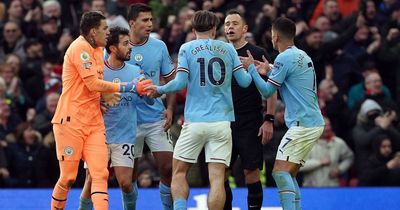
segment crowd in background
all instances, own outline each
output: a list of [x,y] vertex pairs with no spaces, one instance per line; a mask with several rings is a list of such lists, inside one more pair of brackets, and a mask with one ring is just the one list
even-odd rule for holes
[[[271,24],[277,17],[286,16],[296,23],[296,46],[306,52],[313,59],[318,83],[319,105],[325,118],[326,126],[323,134],[311,152],[309,158],[301,171],[303,186],[400,186],[400,131],[399,120],[400,82],[400,0],[179,0],[40,0],[5,0],[0,3],[0,187],[53,187],[59,174],[51,122],[60,93],[63,56],[70,43],[79,35],[79,20],[84,11],[98,10],[106,14],[109,26],[130,27],[125,18],[127,6],[132,3],[147,3],[154,8],[154,31],[151,35],[164,41],[174,62],[181,45],[196,38],[191,29],[190,20],[196,10],[209,10],[215,12],[221,21],[216,39],[226,40],[223,28],[225,13],[233,8],[244,14],[249,28],[246,40],[265,49],[273,61],[278,52],[273,49],[271,41]],[[278,102],[275,112],[274,138],[264,149],[265,167],[262,180],[265,186],[275,186],[271,177],[272,165],[279,142],[287,128],[284,124],[284,106],[291,106]],[[153,159],[149,153],[142,158],[138,170],[140,187],[156,186],[158,179]],[[181,127],[185,95],[184,91],[178,94],[174,125],[170,131],[171,138],[177,139]],[[201,163],[194,165],[189,175],[189,183],[194,186],[207,186],[205,166]],[[239,162],[234,165],[232,184],[244,185]],[[75,186],[82,186],[84,173],[80,172]],[[113,182],[112,172],[109,181]]]

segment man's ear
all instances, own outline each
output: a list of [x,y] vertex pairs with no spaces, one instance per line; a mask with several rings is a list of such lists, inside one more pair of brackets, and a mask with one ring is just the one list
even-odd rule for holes
[[117,47],[114,45],[112,45],[109,47],[111,52],[116,52],[117,51]]
[[133,20],[129,20],[129,22],[128,23],[130,27],[133,27],[135,25],[135,21]]
[[243,29],[243,33],[247,33],[248,31],[248,25],[244,25]]

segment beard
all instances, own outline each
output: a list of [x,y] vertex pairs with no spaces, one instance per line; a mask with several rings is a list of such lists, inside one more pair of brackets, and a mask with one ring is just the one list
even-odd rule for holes
[[130,53],[129,54],[129,55],[124,54],[122,53],[118,53],[116,57],[117,57],[118,60],[125,61],[129,61],[130,59],[130,55],[129,57]]

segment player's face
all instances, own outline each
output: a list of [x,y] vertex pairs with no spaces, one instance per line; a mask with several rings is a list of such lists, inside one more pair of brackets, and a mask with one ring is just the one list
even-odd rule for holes
[[130,59],[131,52],[132,46],[129,42],[129,36],[125,35],[120,35],[119,37],[119,41],[117,55],[117,59],[124,61],[129,61]]
[[107,42],[107,39],[110,33],[109,30],[108,26],[105,19],[102,19],[100,25],[98,28],[94,28],[92,32],[92,36],[95,41],[96,45],[100,47],[105,47]]
[[129,24],[130,24],[131,29],[135,34],[139,38],[145,38],[149,37],[150,33],[152,32],[153,26],[153,20],[152,13],[150,12],[140,12],[136,20],[131,20]]
[[225,33],[227,38],[230,42],[234,42],[242,38],[243,36],[247,31],[247,25],[245,25],[240,15],[236,14],[231,14],[226,17],[224,25]]

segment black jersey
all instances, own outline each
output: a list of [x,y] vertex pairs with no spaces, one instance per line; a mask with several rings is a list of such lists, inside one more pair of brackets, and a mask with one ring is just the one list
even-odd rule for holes
[[[235,115],[240,114],[245,114],[251,112],[257,112],[261,113],[262,109],[262,98],[253,81],[248,88],[244,88],[240,87],[233,76],[232,83],[232,93],[234,109]],[[252,44],[248,43],[241,48],[236,50],[239,56],[247,57],[247,50],[250,51],[255,60],[262,61],[263,54],[268,60],[269,58],[263,48],[261,48]]]

